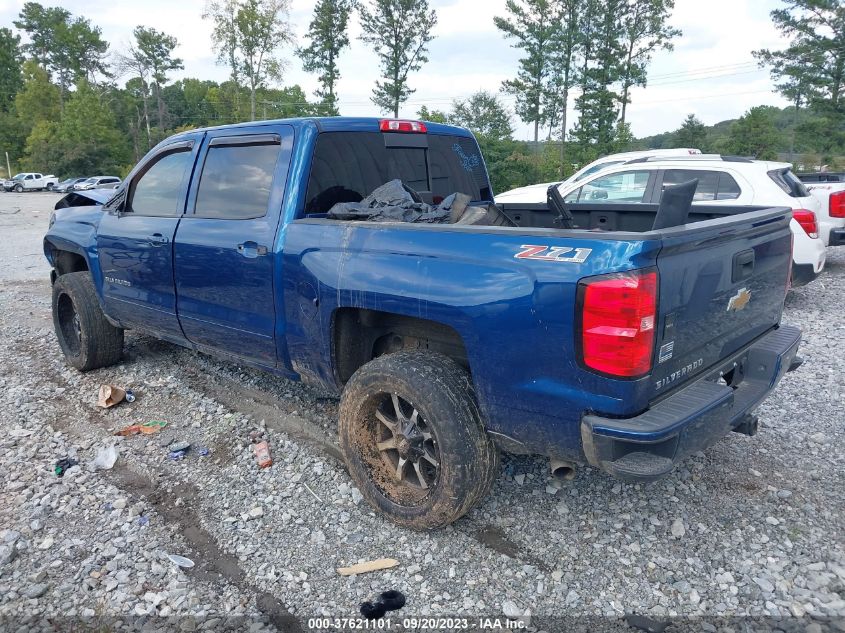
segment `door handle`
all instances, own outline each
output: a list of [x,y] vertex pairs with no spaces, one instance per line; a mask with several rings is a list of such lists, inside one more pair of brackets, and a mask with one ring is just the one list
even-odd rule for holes
[[755,264],[755,252],[752,248],[741,252],[734,255],[733,259],[732,274],[732,282],[737,282],[745,279],[751,277]]
[[268,251],[267,247],[263,245],[259,245],[253,241],[249,241],[237,245],[238,252],[243,256],[247,258],[253,258],[266,255]]
[[149,243],[154,247],[163,246],[169,242],[169,238],[159,233],[155,233],[147,238]]

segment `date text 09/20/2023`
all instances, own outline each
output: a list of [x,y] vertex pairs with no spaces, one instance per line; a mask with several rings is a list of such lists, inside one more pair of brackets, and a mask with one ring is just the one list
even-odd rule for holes
[[401,623],[401,630],[439,630],[443,631],[466,630],[520,630],[525,629],[527,623],[520,619],[512,619],[497,617],[455,618],[445,617],[407,617],[400,619],[383,618],[372,620],[364,618],[309,618],[307,622],[308,631],[392,630],[395,625]]

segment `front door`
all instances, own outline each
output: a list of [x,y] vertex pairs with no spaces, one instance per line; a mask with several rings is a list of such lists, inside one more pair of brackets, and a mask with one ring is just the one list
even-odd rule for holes
[[274,275],[280,255],[275,252],[274,245],[282,207],[293,138],[293,128],[283,125],[257,125],[210,132],[206,138],[198,163],[199,177],[194,179],[188,201],[188,209],[176,232],[174,251],[174,265],[179,319],[185,335],[191,342],[268,366],[276,365],[275,327],[276,323]]
[[128,327],[137,327],[156,334],[161,338],[177,341],[185,341],[176,314],[176,300],[173,270],[173,240],[184,209],[189,179],[201,136],[169,145],[146,160],[135,172],[126,188],[126,198],[117,209],[105,212],[99,226],[97,240],[106,312]]

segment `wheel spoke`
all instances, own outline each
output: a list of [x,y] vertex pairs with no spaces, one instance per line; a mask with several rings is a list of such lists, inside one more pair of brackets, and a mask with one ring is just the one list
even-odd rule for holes
[[391,394],[391,397],[395,412],[397,421],[401,421],[405,420],[405,418],[401,408],[398,396],[395,394]]
[[414,408],[412,414],[410,417],[409,421],[412,425],[416,426],[418,419],[418,411]]
[[375,414],[378,420],[385,426],[395,435],[398,431],[398,426],[396,422],[390,419],[384,414],[380,411],[376,410]]
[[387,450],[396,449],[397,445],[395,437],[392,437],[388,439],[377,443],[378,450],[382,452]]
[[428,483],[426,482],[421,470],[420,462],[414,462],[414,468],[421,488],[426,489],[428,488]]
[[439,461],[429,454],[427,450],[423,453],[422,458],[424,459],[434,466],[436,468],[440,467]]
[[401,481],[404,480],[404,472],[409,460],[400,456],[398,462],[397,466],[396,475],[397,479]]

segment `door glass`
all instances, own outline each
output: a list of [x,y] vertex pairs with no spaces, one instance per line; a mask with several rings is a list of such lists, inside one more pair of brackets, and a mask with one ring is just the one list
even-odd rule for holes
[[168,154],[159,159],[134,182],[131,202],[129,206],[130,210],[137,215],[169,217],[181,215],[183,204],[184,191],[183,182],[188,169],[192,162],[192,155],[189,149]]
[[716,195],[719,178],[719,172],[706,170],[676,169],[665,170],[663,182],[664,189],[669,186],[676,185],[698,179],[698,184],[693,199],[695,201],[712,201],[716,199]]
[[642,203],[649,180],[650,171],[634,171],[611,174],[597,178],[583,186],[578,202],[583,203]]
[[263,217],[266,213],[276,164],[281,146],[277,143],[267,144],[210,146],[205,161],[198,191],[195,212],[197,217],[225,219],[247,219]]

